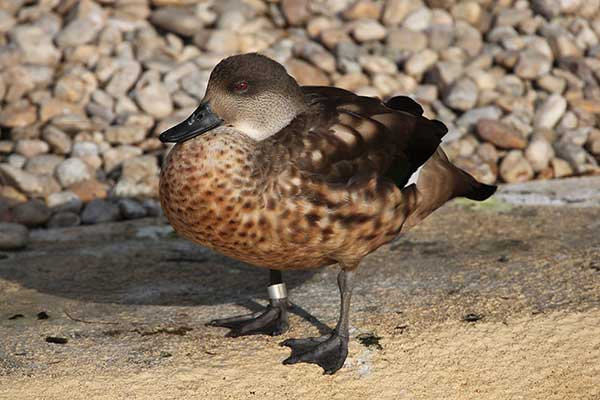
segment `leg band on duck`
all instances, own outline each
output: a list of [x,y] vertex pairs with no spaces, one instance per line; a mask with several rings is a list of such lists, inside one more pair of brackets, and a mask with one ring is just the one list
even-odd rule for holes
[[287,291],[286,284],[284,283],[277,283],[279,284],[275,284],[268,286],[267,291],[268,291],[268,295],[270,300],[279,300],[286,299],[287,297]]

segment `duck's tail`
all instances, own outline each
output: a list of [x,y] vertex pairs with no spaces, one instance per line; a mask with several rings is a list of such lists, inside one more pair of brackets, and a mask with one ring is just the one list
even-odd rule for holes
[[451,163],[441,148],[439,146],[435,153],[423,166],[419,174],[416,184],[409,185],[401,190],[408,202],[408,215],[403,227],[403,231],[415,225],[445,203],[455,197],[465,197],[472,200],[482,201],[488,198],[496,191],[497,187],[479,182],[469,174]]

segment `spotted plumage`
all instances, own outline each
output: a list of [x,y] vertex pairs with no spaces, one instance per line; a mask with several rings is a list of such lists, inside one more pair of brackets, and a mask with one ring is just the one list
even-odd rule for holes
[[[205,98],[201,106],[188,120],[164,133],[160,138],[178,142],[167,156],[161,175],[160,192],[161,204],[170,223],[180,235],[250,264],[275,270],[316,268],[339,262],[346,274],[356,268],[362,258],[420,221],[451,198],[462,195],[479,201],[490,196],[495,188],[478,182],[448,161],[439,145],[447,130],[443,124],[423,117],[421,107],[408,97],[396,97],[385,103],[375,98],[359,96],[341,89],[329,87],[300,87],[279,64],[263,56],[250,54],[231,57],[221,62],[212,73]],[[407,185],[409,178],[423,165],[416,184]]]

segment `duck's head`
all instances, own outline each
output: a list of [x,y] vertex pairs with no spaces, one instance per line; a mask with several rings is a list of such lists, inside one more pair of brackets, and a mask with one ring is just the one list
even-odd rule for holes
[[283,66],[267,57],[254,53],[228,57],[220,62],[211,73],[205,95],[199,107],[186,120],[162,133],[159,139],[164,142],[183,142],[220,126],[229,126],[257,141],[262,140],[276,133],[290,123],[305,107],[304,97],[298,84],[286,71]]

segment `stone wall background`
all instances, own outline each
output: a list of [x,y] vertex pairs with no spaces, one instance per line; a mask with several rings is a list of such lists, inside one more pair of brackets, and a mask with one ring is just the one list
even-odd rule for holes
[[160,165],[167,148],[156,139],[159,133],[188,116],[202,98],[210,71],[218,61],[229,54],[258,51],[277,59],[303,84],[335,85],[370,96],[410,95],[424,106],[427,116],[442,120],[450,129],[444,147],[453,161],[485,182],[515,182],[599,173],[600,145],[600,0],[424,0],[199,0],[46,0],[36,1],[0,0],[0,222],[15,222],[28,226],[65,226],[155,215],[161,211],[155,199]]

